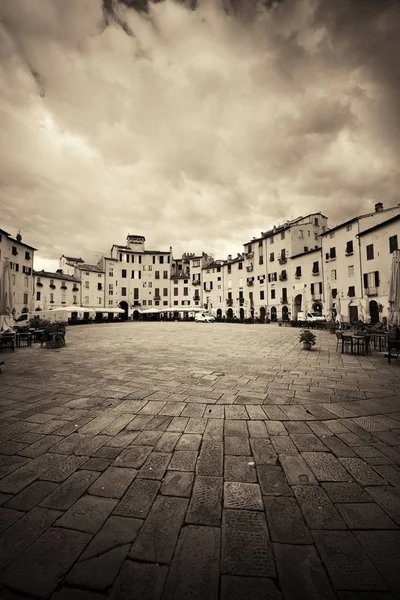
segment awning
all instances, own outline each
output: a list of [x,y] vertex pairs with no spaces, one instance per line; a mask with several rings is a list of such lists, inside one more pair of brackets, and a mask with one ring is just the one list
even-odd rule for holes
[[113,307],[103,307],[101,308],[96,308],[93,310],[97,313],[115,313],[120,314],[125,313],[125,310],[121,309],[123,308]]
[[47,309],[53,312],[63,312],[61,311],[74,312],[93,313],[94,315],[95,311],[95,310],[91,308],[84,307],[78,306],[68,306],[64,307],[57,308],[51,309]]

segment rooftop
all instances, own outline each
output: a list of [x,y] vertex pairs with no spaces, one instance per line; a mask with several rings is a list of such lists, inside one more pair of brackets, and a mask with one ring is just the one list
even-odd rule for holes
[[339,224],[336,226],[329,229],[321,234],[320,233],[320,237],[323,237],[345,226],[347,226],[364,218],[372,216],[376,214],[379,214],[391,211],[399,207],[399,205],[393,206],[386,209],[382,208],[381,210],[375,210],[365,214],[354,217],[349,220]]
[[48,272],[43,270],[41,271],[33,271],[33,275],[37,277],[47,277],[52,279],[56,279],[73,282],[80,283],[80,280],[74,277],[64,273],[56,272]]
[[95,265],[83,263],[81,264],[76,265],[76,268],[83,271],[89,271],[101,273],[104,273],[104,270],[100,267],[97,265]]
[[361,237],[373,231],[381,228],[400,220],[400,213],[378,224],[359,233],[356,237]]

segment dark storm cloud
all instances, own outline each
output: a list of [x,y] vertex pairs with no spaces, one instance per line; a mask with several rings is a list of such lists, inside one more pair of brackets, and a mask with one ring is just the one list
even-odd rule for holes
[[340,0],[214,0],[147,2],[143,0],[37,0],[16,0],[0,3],[0,190],[1,224],[6,230],[21,227],[25,239],[40,249],[43,258],[57,258],[62,252],[84,254],[88,259],[123,241],[129,230],[145,234],[151,247],[173,247],[176,252],[205,249],[221,256],[239,249],[241,244],[274,223],[319,209],[329,216],[332,224],[369,209],[377,201],[398,204],[400,139],[400,11],[398,1]]

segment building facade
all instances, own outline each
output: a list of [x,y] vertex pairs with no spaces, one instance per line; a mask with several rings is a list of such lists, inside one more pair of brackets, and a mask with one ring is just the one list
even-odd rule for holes
[[35,285],[35,310],[47,310],[53,308],[61,308],[66,306],[79,305],[81,294],[80,290],[81,286],[80,279],[64,273],[59,268],[55,273],[43,271],[34,271]]
[[3,269],[4,262],[8,260],[10,265],[12,286],[13,304],[15,315],[18,316],[23,312],[27,312],[34,309],[34,305],[35,291],[33,269],[34,253],[36,249],[22,241],[22,237],[19,232],[15,237],[0,228],[0,274]]

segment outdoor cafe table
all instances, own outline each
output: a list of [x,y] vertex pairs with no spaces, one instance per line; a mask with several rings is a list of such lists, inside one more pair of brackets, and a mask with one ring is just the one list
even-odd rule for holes
[[[357,331],[346,331],[342,333],[342,339],[351,339],[350,347],[352,355],[355,353],[359,355],[362,350],[362,354],[368,354],[369,351],[371,338],[369,334],[364,334]],[[342,346],[342,354],[346,346],[344,343]]]

